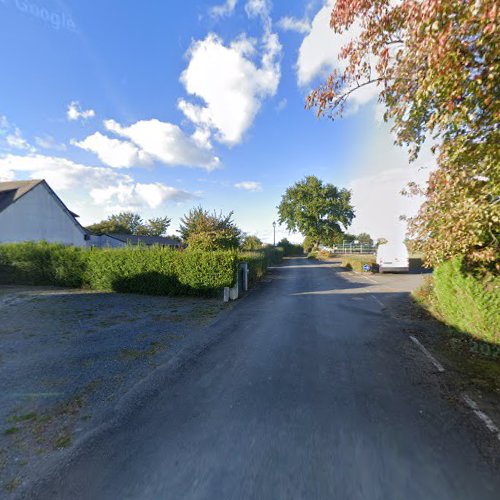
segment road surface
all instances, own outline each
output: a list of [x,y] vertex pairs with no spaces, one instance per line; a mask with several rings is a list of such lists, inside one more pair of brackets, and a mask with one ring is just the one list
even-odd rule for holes
[[389,315],[383,306],[418,284],[421,276],[367,276],[351,274],[327,264],[295,258],[272,272],[269,279],[237,304],[214,328],[220,329],[219,340],[179,371],[176,377],[128,419],[67,465],[58,475],[39,485],[33,497],[47,499],[318,499],[440,499],[498,499],[499,477],[479,452],[465,416],[440,395],[431,364],[408,339],[398,319]]

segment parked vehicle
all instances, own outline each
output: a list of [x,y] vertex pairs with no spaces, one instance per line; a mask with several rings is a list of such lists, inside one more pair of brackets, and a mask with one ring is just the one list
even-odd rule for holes
[[378,246],[376,258],[380,273],[389,272],[409,272],[409,258],[408,251],[405,244],[403,243],[394,244],[389,243]]

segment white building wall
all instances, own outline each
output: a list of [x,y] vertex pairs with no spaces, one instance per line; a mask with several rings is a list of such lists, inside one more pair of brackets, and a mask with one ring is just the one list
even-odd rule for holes
[[99,248],[118,248],[126,246],[127,244],[115,238],[110,237],[106,235],[90,235],[89,237],[88,246],[93,246]]
[[76,224],[71,215],[66,212],[61,205],[51,194],[43,184],[39,184],[0,213],[0,243],[44,240],[48,242],[57,242],[70,245],[81,246],[87,246],[82,229]]

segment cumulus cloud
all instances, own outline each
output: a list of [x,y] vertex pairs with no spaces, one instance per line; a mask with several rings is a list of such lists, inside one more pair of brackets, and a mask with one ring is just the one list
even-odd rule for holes
[[253,181],[241,181],[243,182],[236,183],[234,186],[238,189],[250,191],[262,191],[262,187],[261,183]]
[[215,18],[227,17],[233,14],[238,0],[227,0],[222,4],[214,6],[209,9],[210,15]]
[[114,210],[127,210],[139,208],[143,206],[147,206],[152,209],[159,208],[168,201],[181,202],[193,199],[194,195],[186,191],[159,183],[119,183],[119,184],[102,188],[95,188],[91,190],[90,195],[97,204],[103,205],[112,206]]
[[293,31],[299,33],[309,33],[311,30],[311,22],[307,19],[299,19],[289,16],[285,16],[279,20],[277,24],[279,28],[285,31]]
[[[356,24],[347,32],[340,35],[333,32],[330,28],[330,17],[333,6],[335,0],[328,0],[313,19],[311,29],[304,38],[300,47],[297,63],[297,78],[300,86],[307,86],[317,77],[324,77],[335,68],[344,68],[346,64],[338,59],[341,49],[354,37],[359,34],[359,28]],[[376,85],[368,85],[354,92],[350,98],[352,112],[360,106],[372,100],[378,93]]]
[[[276,94],[281,75],[279,57],[281,53],[281,46],[276,34],[266,31],[262,40],[260,64],[254,61],[257,51],[256,41],[242,36],[227,45],[216,34],[210,34],[203,40],[194,42],[189,51],[189,63],[180,80],[189,94],[202,100],[204,104],[196,104],[181,98],[178,103],[179,109],[200,129],[214,131],[218,141],[230,145],[238,144],[253,122],[265,98]],[[254,5],[251,11],[257,13],[261,7]]]
[[129,142],[111,138],[100,133],[101,132],[97,132],[81,141],[70,141],[73,145],[96,154],[102,162],[111,167],[118,168],[125,168],[139,166],[151,163],[153,159],[140,148]]
[[68,193],[78,198],[87,198],[87,203],[95,204],[108,209],[132,207],[136,208],[147,207],[153,209],[157,208],[170,201],[179,202],[194,198],[194,194],[160,183],[138,183],[131,176],[120,173],[111,168],[83,165],[64,158],[37,154],[24,156],[10,154],[0,159],[0,180],[11,180],[19,178],[45,179],[56,192]]
[[129,126],[123,126],[113,120],[103,122],[108,131],[127,139],[137,147],[143,156],[144,162],[148,158],[161,162],[167,165],[177,165],[201,167],[211,170],[220,166],[220,159],[212,154],[209,142],[200,135],[189,137],[176,125],[155,119],[139,121]]
[[12,154],[8,154],[0,159],[0,176],[3,178],[15,178],[18,171],[32,178],[44,178],[56,190],[66,190],[74,188],[88,189],[121,181],[132,182],[132,178],[128,176],[118,173],[108,168],[87,166],[72,161],[65,158],[36,154],[32,154],[24,156]]
[[91,109],[84,110],[78,101],[73,101],[68,105],[67,112],[67,117],[69,121],[86,120],[95,117],[95,110]]

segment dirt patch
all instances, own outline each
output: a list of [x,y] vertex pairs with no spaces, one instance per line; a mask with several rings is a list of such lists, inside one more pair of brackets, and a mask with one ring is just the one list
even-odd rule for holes
[[205,329],[226,306],[215,299],[153,297],[50,288],[0,286],[0,441],[0,496],[16,492],[26,479],[36,475],[42,463],[67,449],[110,417],[117,402],[138,382],[186,348],[206,342]]

